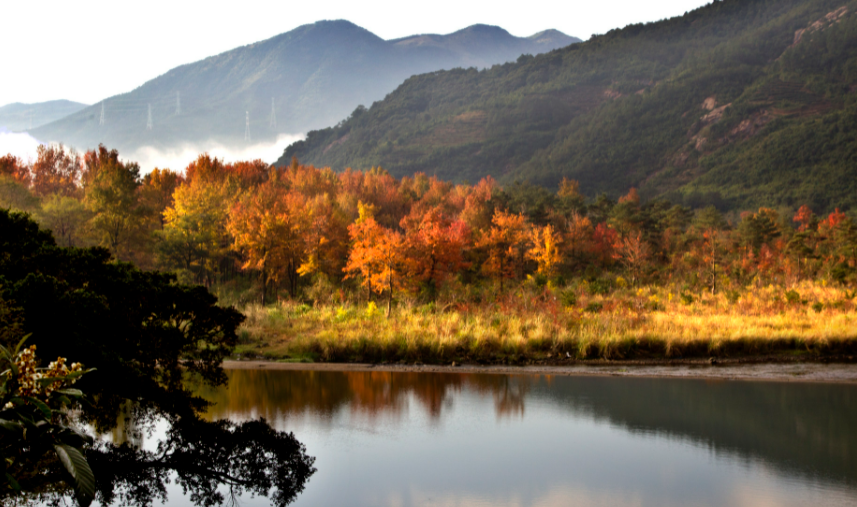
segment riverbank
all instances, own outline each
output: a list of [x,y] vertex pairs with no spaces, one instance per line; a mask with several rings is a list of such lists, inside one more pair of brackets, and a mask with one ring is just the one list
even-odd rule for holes
[[300,363],[250,360],[236,361],[230,360],[223,363],[225,369],[328,371],[376,371],[410,373],[457,373],[480,374],[536,375],[637,377],[642,378],[687,378],[719,380],[843,383],[857,384],[857,362],[837,363],[791,361],[787,362],[760,362],[766,358],[758,357],[755,362],[734,360],[723,364],[712,365],[702,361],[678,360],[673,362],[655,361],[596,361],[585,364],[513,366],[487,365],[422,365],[343,363]]
[[840,360],[857,354],[857,312],[853,301],[840,290],[815,284],[802,287],[800,297],[785,298],[777,287],[762,288],[740,294],[685,296],[657,287],[621,290],[602,297],[579,293],[574,305],[564,303],[547,292],[543,295],[524,294],[483,304],[399,305],[388,319],[373,303],[311,306],[289,302],[266,306],[251,305],[241,309],[247,318],[239,332],[241,341],[232,358],[348,363],[407,363],[448,364],[452,362],[491,365],[564,364],[568,361],[610,360],[614,361],[691,359],[705,361],[723,361],[764,357],[778,361]]

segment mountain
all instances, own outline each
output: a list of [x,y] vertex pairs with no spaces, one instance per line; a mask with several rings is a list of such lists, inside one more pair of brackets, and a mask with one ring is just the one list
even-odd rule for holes
[[548,53],[483,70],[459,69],[413,76],[370,109],[357,111],[336,126],[309,132],[306,139],[289,146],[276,164],[286,164],[295,155],[301,162],[338,169],[382,166],[397,177],[419,171],[447,179],[473,182],[488,174],[506,183],[522,179],[555,189],[563,177],[579,180],[582,191],[591,197],[603,192],[615,198],[636,186],[644,198],[663,197],[693,206],[715,205],[723,209],[749,209],[760,206],[795,207],[807,203],[818,213],[839,206],[857,209],[857,2],[846,0],[719,0],[679,17],[653,23],[633,25]]
[[55,100],[46,102],[30,104],[14,103],[0,107],[0,130],[19,131],[29,130],[54,121],[79,111],[88,105],[66,100]]
[[368,104],[383,97],[411,75],[462,66],[484,67],[516,59],[522,54],[544,52],[579,41],[552,29],[529,38],[517,38],[498,27],[476,25],[448,35],[422,35],[387,41],[352,23],[340,20],[319,22],[301,27],[273,38],[175,68],[128,93],[112,97],[35,131],[37,138],[65,142],[81,149],[102,143],[123,150],[132,150],[144,145],[160,147],[203,141],[244,144],[248,115],[250,136],[253,141],[275,139],[279,133],[298,133],[332,124],[346,116],[360,104]]

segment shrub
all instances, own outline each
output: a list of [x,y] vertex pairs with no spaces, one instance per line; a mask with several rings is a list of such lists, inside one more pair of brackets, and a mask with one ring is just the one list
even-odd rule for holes
[[560,301],[564,307],[569,307],[577,305],[577,296],[576,292],[572,289],[566,289],[560,293]]
[[596,279],[589,283],[588,290],[591,295],[607,295],[611,292],[612,288],[610,281],[601,279]]
[[792,289],[785,292],[785,296],[787,303],[792,304],[796,304],[801,302],[801,298],[799,293],[796,290]]
[[591,302],[585,307],[585,311],[591,313],[599,313],[603,308],[603,307],[602,303],[598,302]]

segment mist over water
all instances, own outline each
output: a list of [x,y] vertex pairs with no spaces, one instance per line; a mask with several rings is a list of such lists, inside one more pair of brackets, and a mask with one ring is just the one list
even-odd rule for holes
[[[210,141],[198,143],[187,143],[170,148],[143,147],[130,152],[119,152],[122,160],[136,162],[140,165],[141,173],[146,174],[156,167],[163,169],[167,168],[177,171],[182,171],[201,154],[205,153],[229,162],[260,159],[265,162],[272,163],[280,157],[287,146],[304,138],[304,134],[280,134],[275,141],[263,141],[242,146],[226,145]],[[38,146],[44,143],[26,133],[9,132],[0,126],[0,156],[11,154],[25,161],[36,161]]]

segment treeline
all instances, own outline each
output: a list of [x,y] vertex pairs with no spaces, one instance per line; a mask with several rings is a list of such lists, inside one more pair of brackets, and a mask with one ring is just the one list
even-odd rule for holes
[[593,287],[648,283],[677,284],[684,290],[717,292],[755,284],[787,285],[807,278],[846,284],[853,283],[857,269],[857,228],[849,217],[838,211],[819,218],[805,205],[793,214],[766,208],[746,212],[730,222],[714,206],[695,210],[663,200],[642,202],[635,189],[616,201],[603,195],[587,200],[576,182],[564,179],[557,194],[523,182],[500,188],[490,176],[473,185],[455,184],[422,174],[396,179],[382,169],[340,172],[301,165],[294,158],[288,167],[270,167],[260,161],[230,163],[203,154],[181,173],[157,169],[142,177],[137,164],[121,161],[117,152],[102,147],[79,155],[56,146],[40,148],[37,160],[29,165],[11,156],[0,159],[0,205],[31,212],[65,246],[100,245],[109,248],[115,258],[149,269],[177,271],[181,280],[210,286],[257,280],[263,302],[273,293],[328,302],[354,297],[384,296],[389,308],[394,297],[403,292],[431,302],[443,292],[478,300],[488,291],[507,292],[522,285],[559,286],[585,278]]

